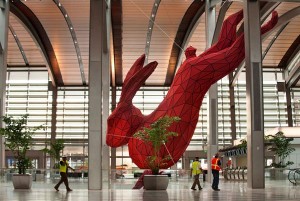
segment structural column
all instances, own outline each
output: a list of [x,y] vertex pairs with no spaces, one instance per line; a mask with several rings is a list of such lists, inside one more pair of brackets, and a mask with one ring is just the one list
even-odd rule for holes
[[[3,0],[1,1],[0,2],[0,28],[1,26],[0,33],[0,114],[1,118],[5,113],[5,104],[6,86],[7,66],[7,50],[8,30],[9,9],[9,0]],[[3,144],[4,142],[4,138],[0,137],[0,168],[3,168],[5,165],[5,148]],[[4,125],[1,119],[0,124],[1,129]]]
[[[212,183],[211,168],[211,159],[214,154],[218,152],[218,119],[217,94],[218,96],[217,82],[210,87],[208,95],[208,142],[207,151],[208,173],[208,177],[207,181]],[[216,15],[215,6],[211,6],[211,0],[206,0],[206,6],[205,10],[206,18],[206,48],[208,48],[212,45],[212,41],[215,29],[216,21]]]
[[[110,165],[111,169],[111,179],[115,180],[116,178],[116,148],[111,148],[111,167]],[[111,112],[113,112],[116,107],[117,103],[116,105],[116,86],[113,86],[112,88],[111,101],[112,99],[111,108]]]
[[261,62],[262,58],[261,49],[260,21],[259,6],[259,0],[252,0],[250,1],[244,1],[244,14],[245,50],[246,72],[246,96],[247,118],[247,169],[247,182],[249,188],[265,188],[264,173],[264,130],[263,107],[262,67]]
[[[52,144],[54,144],[56,140],[56,136],[57,114],[57,86],[54,86],[52,82],[49,82],[49,88],[52,92],[52,107],[51,124],[51,142],[50,147],[52,150]],[[54,167],[55,163],[55,161],[51,156],[50,158],[50,169]]]
[[293,123],[292,108],[291,97],[291,93],[290,88],[286,87],[286,92],[285,90],[286,96],[287,108],[288,124],[289,127],[293,127]]
[[90,42],[89,75],[89,145],[88,149],[89,161],[88,189],[93,190],[109,189],[109,149],[106,143],[105,137],[106,121],[109,111],[109,65],[109,37],[108,30],[109,30],[107,21],[111,20],[106,17],[110,15],[109,5],[110,6],[109,1],[101,0],[90,0]]

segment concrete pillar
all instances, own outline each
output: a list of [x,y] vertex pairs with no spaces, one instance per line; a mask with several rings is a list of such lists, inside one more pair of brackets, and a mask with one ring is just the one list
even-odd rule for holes
[[291,97],[291,93],[290,88],[286,88],[286,95],[287,109],[288,125],[289,127],[293,127],[293,121],[292,108]]
[[[111,169],[111,179],[115,180],[116,178],[116,148],[111,148],[111,167],[110,165]],[[111,107],[111,111],[112,113],[114,109],[115,109],[117,104],[116,103],[116,88],[114,85],[112,88],[112,93],[111,97],[112,103]]]
[[265,187],[264,172],[264,130],[263,107],[263,98],[262,65],[261,66],[262,57],[260,27],[260,20],[259,5],[260,1],[256,0],[252,0],[250,1],[244,1],[244,17],[245,47],[246,75],[246,86],[247,128],[247,166],[248,170],[247,183],[249,188],[260,189]]
[[[212,182],[211,167],[211,160],[214,154],[217,153],[218,149],[218,118],[217,96],[218,92],[217,87],[217,83],[216,83],[210,87],[208,95],[208,144],[207,149],[208,173],[207,177],[208,175],[207,181],[211,183]],[[206,48],[208,48],[212,45],[212,41],[216,25],[216,13],[215,6],[211,7],[211,0],[206,0],[206,6],[205,10],[206,20]]]
[[106,121],[109,111],[109,68],[109,44],[108,23],[107,23],[110,18],[106,18],[110,15],[110,1],[90,0],[90,47],[89,70],[89,146],[88,150],[89,156],[89,172],[88,189],[93,190],[109,189],[109,149],[106,143],[105,137],[106,125]]
[[234,89],[234,85],[233,85],[230,83],[233,78],[233,73],[230,73],[228,77],[229,79],[229,86],[230,102],[230,115],[231,131],[231,144],[234,145],[234,140],[236,140],[236,123],[235,106]]
[[[0,33],[0,117],[4,116],[5,114],[5,106],[6,86],[7,66],[7,50],[8,30],[9,9],[9,0],[3,0],[1,1],[0,10],[0,28],[1,26]],[[3,144],[4,142],[4,138],[0,136],[0,168],[6,167],[5,166],[5,148]],[[4,125],[1,119],[0,124],[1,129]]]
[[[51,142],[52,144],[55,143],[56,137],[56,132],[57,114],[57,86],[53,86],[53,84],[51,81],[49,84],[49,88],[51,89],[52,93],[52,107],[51,124]],[[53,168],[55,163],[55,161],[51,156],[50,158],[50,168]],[[52,149],[52,146],[49,147]]]

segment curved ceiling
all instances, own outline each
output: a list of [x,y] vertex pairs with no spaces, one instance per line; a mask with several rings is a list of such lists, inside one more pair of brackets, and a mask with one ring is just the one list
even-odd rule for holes
[[[111,0],[113,48],[115,71],[115,85],[121,86],[127,72],[136,59],[146,52],[147,61],[158,61],[158,66],[154,73],[147,79],[145,85],[169,86],[172,81],[178,67],[184,59],[183,50],[191,45],[198,49],[197,55],[205,50],[206,39],[205,34],[205,1],[181,0]],[[56,86],[75,86],[88,85],[89,51],[89,27],[90,7],[89,0],[11,0],[11,10],[9,21],[8,54],[7,63],[10,68],[47,68]],[[264,57],[263,68],[285,68],[292,59],[299,51],[300,13],[298,8],[296,15],[265,38],[262,45]],[[278,2],[274,3],[261,2],[262,21],[269,16],[270,10],[275,8],[279,12],[279,17],[300,6],[299,3]],[[243,8],[243,3],[238,1],[222,5],[218,4],[216,8],[217,14],[226,17]]]

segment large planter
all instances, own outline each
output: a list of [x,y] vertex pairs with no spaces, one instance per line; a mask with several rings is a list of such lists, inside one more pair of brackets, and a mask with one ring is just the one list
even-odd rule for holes
[[14,188],[17,189],[30,189],[32,185],[32,175],[30,174],[14,174],[12,178]]
[[143,180],[144,184],[144,188],[147,190],[166,190],[168,186],[169,180],[168,175],[144,175],[144,179]]

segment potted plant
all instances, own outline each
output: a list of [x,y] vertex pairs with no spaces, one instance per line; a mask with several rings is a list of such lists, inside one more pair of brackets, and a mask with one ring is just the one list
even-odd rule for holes
[[4,144],[13,154],[14,158],[16,162],[16,166],[18,170],[18,174],[13,174],[13,184],[15,189],[30,189],[32,182],[32,177],[30,174],[26,174],[26,170],[32,167],[31,160],[26,156],[27,150],[29,150],[32,144],[32,137],[35,131],[44,127],[42,125],[35,127],[31,128],[27,127],[28,114],[20,116],[22,117],[16,119],[11,116],[2,116],[2,120],[5,124],[5,128],[0,128],[0,135],[6,138]]
[[148,156],[147,161],[148,166],[152,173],[152,175],[145,175],[143,180],[145,189],[152,190],[156,189],[165,190],[168,185],[168,179],[167,175],[159,175],[159,169],[165,166],[167,161],[171,159],[170,155],[164,156],[160,156],[160,151],[163,145],[168,141],[169,137],[178,136],[178,133],[169,131],[168,128],[175,122],[179,122],[180,118],[176,116],[172,117],[168,116],[165,116],[160,118],[148,127],[144,127],[140,130],[136,132],[133,136],[134,137],[143,141],[151,146],[152,146],[152,155]]

